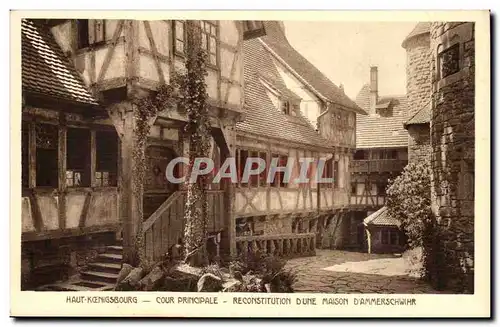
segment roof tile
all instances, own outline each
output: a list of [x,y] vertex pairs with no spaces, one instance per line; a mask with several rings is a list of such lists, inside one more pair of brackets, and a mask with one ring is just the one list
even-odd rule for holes
[[387,226],[400,227],[401,224],[399,220],[393,217],[389,214],[388,207],[384,206],[364,219],[364,224],[366,225]]
[[44,26],[31,20],[23,19],[21,28],[22,34],[22,84],[23,90],[74,101],[86,104],[97,105],[97,101],[91,94],[85,85],[80,75],[66,57],[48,29]]
[[295,116],[286,115],[276,108],[267,94],[267,90],[263,83],[262,78],[267,83],[272,84],[273,87],[280,92],[284,90],[291,91],[286,88],[285,84],[275,66],[271,55],[263,46],[258,39],[244,41],[244,54],[245,100],[246,115],[244,121],[237,123],[237,130],[241,132],[246,132],[288,141],[311,145],[327,147],[329,142],[326,139],[322,138],[306,118],[299,113]]
[[[383,104],[391,103],[392,111],[392,115],[387,117],[373,114],[367,115],[357,115],[356,122],[356,148],[377,148],[406,147],[408,144],[408,134],[402,123],[406,120],[408,109],[408,102],[406,96],[394,96],[390,97],[380,97],[378,103]],[[368,84],[365,84],[356,97],[356,102],[359,106],[367,111],[370,111],[370,89]]]
[[261,37],[261,40],[302,78],[311,86],[325,98],[329,101],[343,106],[347,109],[362,114],[366,113],[338,87],[332,82],[317,68],[312,64],[296,50],[289,43],[278,21],[264,21],[266,36]]

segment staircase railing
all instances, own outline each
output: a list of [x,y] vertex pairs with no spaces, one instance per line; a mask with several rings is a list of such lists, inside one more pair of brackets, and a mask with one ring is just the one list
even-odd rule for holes
[[[167,253],[169,248],[173,245],[177,243],[180,238],[182,238],[184,229],[184,215],[186,199],[186,191],[176,191],[165,201],[160,206],[150,217],[143,222],[143,228],[145,249],[146,257],[151,260],[157,260]],[[224,229],[224,195],[223,191],[207,191],[208,214],[207,221],[208,232],[216,232]]]

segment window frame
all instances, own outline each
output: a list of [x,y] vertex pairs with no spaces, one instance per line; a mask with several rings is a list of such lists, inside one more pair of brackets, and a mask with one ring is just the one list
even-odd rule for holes
[[[201,20],[199,27],[201,36],[202,50],[207,54],[207,66],[214,68],[219,68],[219,50],[220,46],[219,25],[219,21],[211,22],[213,21]],[[173,33],[173,45],[175,55],[185,57],[187,49],[186,47],[187,39],[186,20],[172,20],[171,26]],[[182,24],[182,38],[179,38],[178,23]],[[182,42],[182,52],[178,48],[178,42]],[[209,32],[206,31],[206,26],[208,26]],[[211,42],[212,38],[214,41],[213,45]],[[215,46],[215,50],[211,48]]]

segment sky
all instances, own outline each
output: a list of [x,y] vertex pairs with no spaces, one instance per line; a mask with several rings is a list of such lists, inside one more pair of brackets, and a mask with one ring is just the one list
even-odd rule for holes
[[370,66],[378,66],[379,96],[406,94],[406,52],[401,46],[402,42],[415,26],[416,22],[324,22],[285,21],[285,29],[287,37],[292,46],[321,71],[336,85],[343,84],[345,93],[353,100],[363,85],[369,82]]

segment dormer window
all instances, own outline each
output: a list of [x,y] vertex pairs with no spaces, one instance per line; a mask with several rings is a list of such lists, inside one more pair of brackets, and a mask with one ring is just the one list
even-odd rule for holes
[[291,106],[289,101],[282,101],[281,105],[281,109],[284,114],[289,115],[291,114]]

